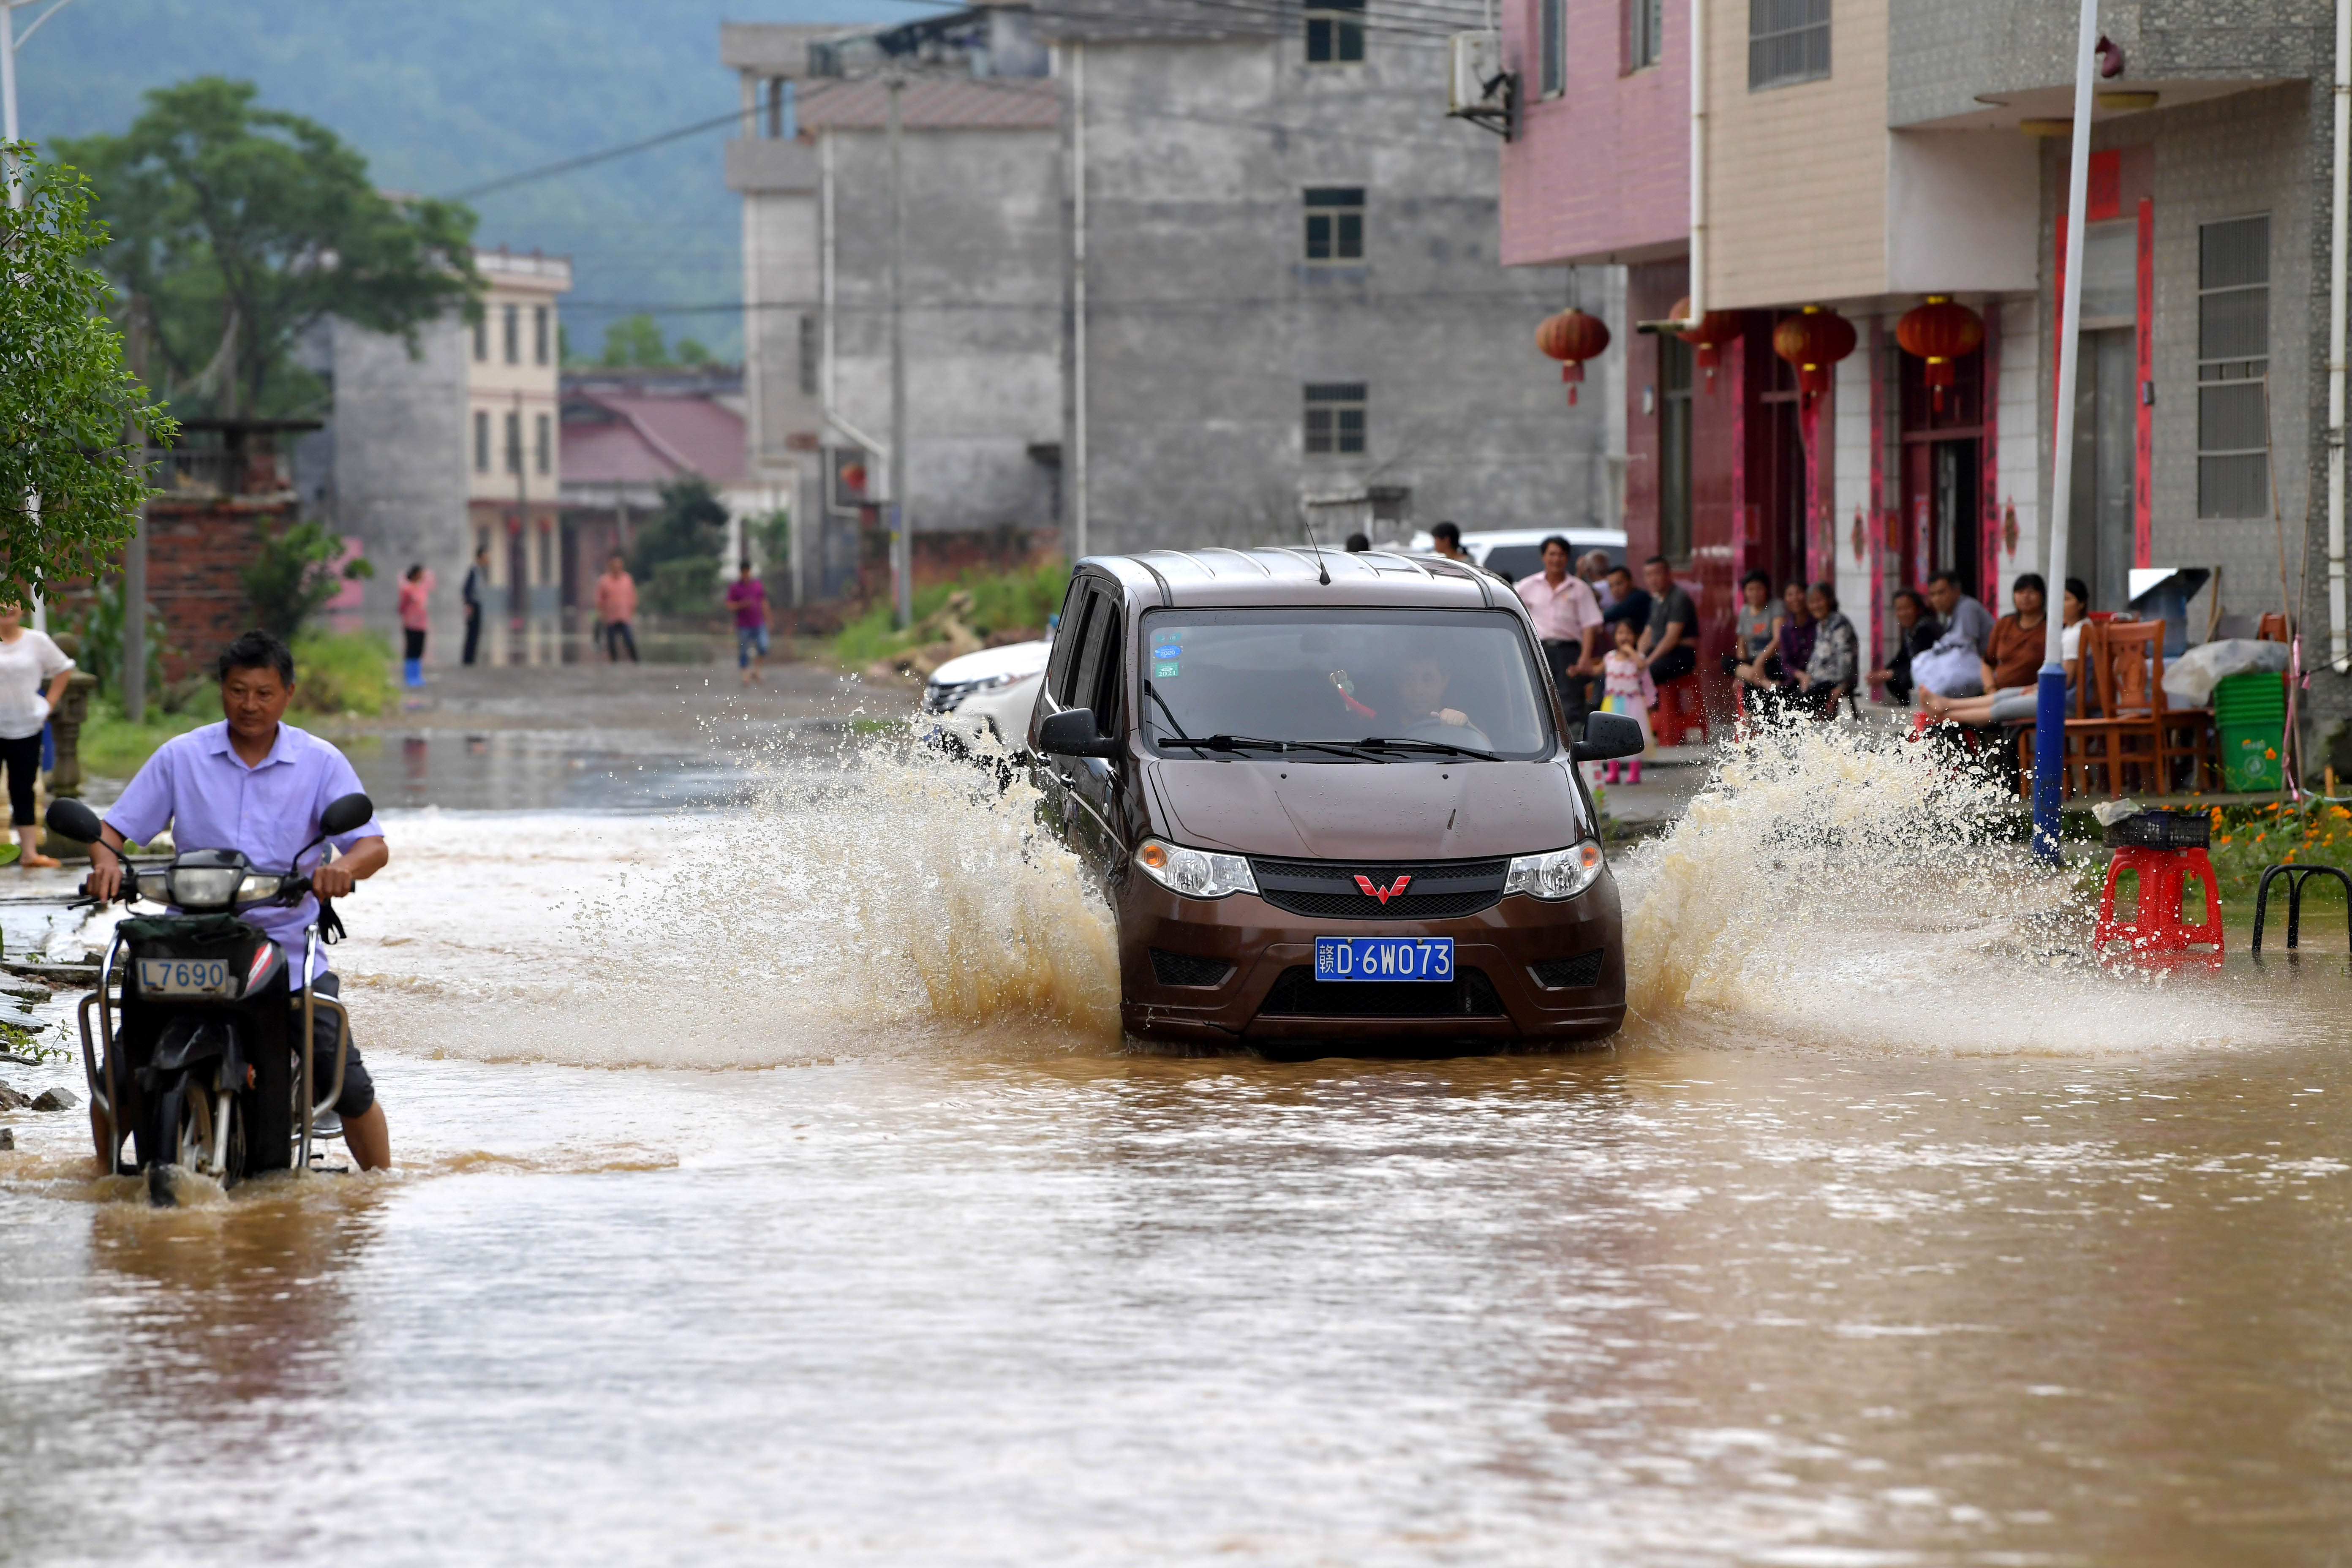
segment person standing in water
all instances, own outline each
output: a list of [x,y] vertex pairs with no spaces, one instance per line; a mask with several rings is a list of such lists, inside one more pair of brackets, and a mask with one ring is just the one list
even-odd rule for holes
[[611,555],[606,571],[598,580],[595,591],[595,609],[609,662],[618,662],[622,647],[625,645],[631,663],[640,662],[633,633],[633,624],[637,605],[637,590],[622,554],[616,551]]
[[25,626],[22,604],[0,605],[0,762],[5,763],[13,823],[19,849],[19,868],[57,868],[61,862],[39,853],[39,830],[35,810],[35,792],[41,762],[43,733],[50,714],[67,690],[75,664],[47,634]]
[[761,665],[770,649],[766,593],[749,559],[740,562],[739,579],[726,590],[725,601],[734,613],[740,668],[742,672],[742,684],[747,686],[761,678]]
[[398,612],[404,637],[404,676],[405,685],[411,689],[423,688],[422,662],[429,626],[428,601],[431,583],[422,563],[411,563],[399,590]]

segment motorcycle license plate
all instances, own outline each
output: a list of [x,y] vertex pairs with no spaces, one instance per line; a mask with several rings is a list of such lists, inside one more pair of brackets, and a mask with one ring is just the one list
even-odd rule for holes
[[1454,979],[1453,938],[1331,937],[1317,937],[1315,975],[1318,981],[1449,982]]
[[198,996],[225,997],[231,994],[230,965],[224,960],[203,961],[141,959],[138,963],[139,990],[151,996]]

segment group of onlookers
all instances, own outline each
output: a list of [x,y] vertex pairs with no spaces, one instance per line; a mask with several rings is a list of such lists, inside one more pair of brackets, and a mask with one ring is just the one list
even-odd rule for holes
[[1742,601],[1736,616],[1737,653],[1724,655],[1725,672],[1740,685],[1750,709],[1760,713],[1792,705],[1817,717],[1833,717],[1841,702],[1853,700],[1860,675],[1860,642],[1851,620],[1842,611],[1834,584],[1827,580],[1809,585],[1795,579],[1783,585],[1778,605],[1773,604],[1769,576],[1753,570],[1741,582]]

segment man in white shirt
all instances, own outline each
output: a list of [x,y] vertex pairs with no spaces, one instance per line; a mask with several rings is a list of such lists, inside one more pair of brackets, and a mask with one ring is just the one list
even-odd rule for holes
[[1598,639],[1602,622],[1601,611],[1590,585],[1570,573],[1571,550],[1567,539],[1555,534],[1542,544],[1543,573],[1519,581],[1513,589],[1528,609],[1569,722],[1580,723],[1590,710],[1588,682],[1598,671]]

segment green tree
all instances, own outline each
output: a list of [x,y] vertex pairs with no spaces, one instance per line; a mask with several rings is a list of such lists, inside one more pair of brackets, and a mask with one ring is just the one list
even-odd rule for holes
[[709,612],[717,599],[720,552],[724,546],[729,513],[708,481],[691,474],[661,489],[662,513],[638,533],[633,571],[646,585],[647,607],[665,615],[693,616]]
[[145,447],[169,444],[177,429],[125,367],[122,337],[104,315],[112,290],[83,259],[106,243],[106,229],[90,222],[88,183],[72,169],[36,163],[29,143],[12,143],[4,149],[25,205],[0,208],[0,257],[5,257],[5,285],[0,288],[0,584],[37,590],[53,578],[89,575],[130,537],[147,489]]
[[373,577],[373,565],[365,556],[356,556],[338,572],[334,564],[343,552],[344,542],[316,521],[303,521],[276,532],[259,530],[253,559],[241,574],[259,627],[291,641],[310,617],[341,589],[342,581]]
[[417,327],[473,299],[483,286],[471,259],[472,213],[456,203],[380,194],[368,180],[365,160],[325,127],[300,116],[260,107],[252,83],[205,76],[145,93],[145,108],[125,134],[92,136],[63,144],[64,155],[88,171],[113,238],[103,260],[152,326],[171,395],[189,395],[231,416],[275,411],[273,384],[286,377],[288,353],[304,331],[329,315],[404,338],[417,353]]
[[697,339],[689,337],[680,339],[676,346],[675,358],[679,365],[691,367],[698,367],[713,363],[714,357],[709,349]]
[[607,367],[667,368],[674,365],[661,329],[651,315],[641,313],[624,317],[608,323],[600,364]]

